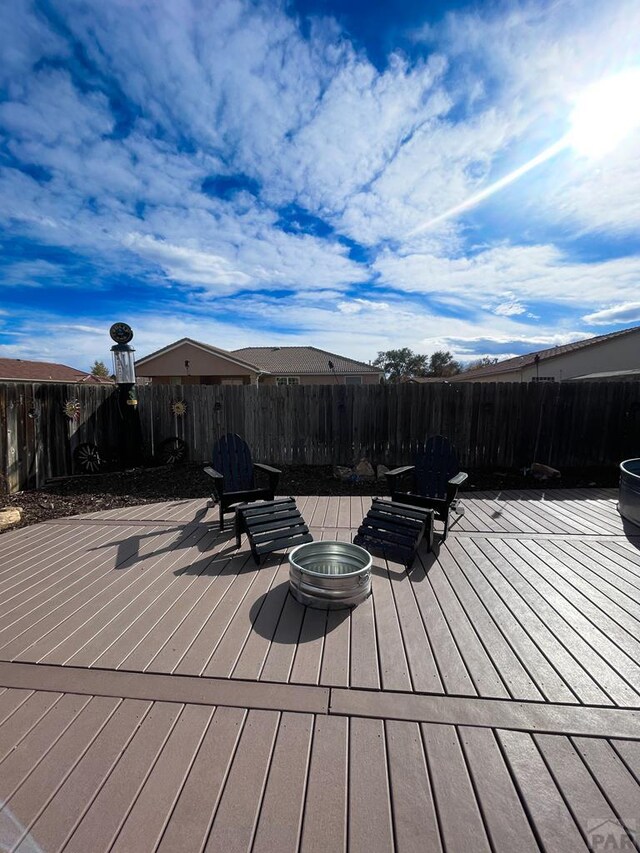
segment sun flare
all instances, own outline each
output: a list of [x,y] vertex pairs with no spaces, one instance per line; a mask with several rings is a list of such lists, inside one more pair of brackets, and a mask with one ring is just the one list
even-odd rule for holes
[[585,90],[578,98],[571,117],[571,128],[568,135],[568,143],[578,153],[588,157],[599,157],[611,151],[640,124],[640,68],[634,68],[597,82]]

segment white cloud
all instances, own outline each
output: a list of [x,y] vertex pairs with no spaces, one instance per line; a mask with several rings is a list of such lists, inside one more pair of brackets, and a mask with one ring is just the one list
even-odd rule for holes
[[496,300],[513,299],[514,294],[523,299],[578,306],[602,304],[603,299],[636,295],[640,279],[640,255],[589,263],[573,262],[554,247],[549,245],[523,246],[502,245],[473,255],[453,258],[424,254],[411,254],[404,257],[388,252],[382,255],[375,265],[384,283],[408,292],[464,296],[470,307],[484,303],[488,297]]
[[511,316],[520,315],[526,313],[526,308],[516,300],[510,300],[496,306],[494,310],[496,314],[507,316]]
[[582,318],[585,323],[592,325],[601,325],[624,324],[636,322],[640,322],[640,302],[628,302],[609,307],[586,315]]
[[235,268],[223,257],[201,251],[192,246],[180,246],[139,234],[130,234],[125,240],[125,245],[162,266],[168,277],[177,281],[202,285],[220,292],[226,292],[238,285],[247,285],[250,281],[250,277]]
[[[39,167],[40,181],[10,166],[0,171],[0,222],[9,234],[78,252],[107,274],[130,275],[149,287],[147,310],[154,311],[155,287],[163,287],[162,299],[175,298],[171,323],[140,308],[142,340],[151,347],[166,342],[166,330],[197,328],[204,339],[234,347],[269,339],[268,322],[293,342],[314,344],[366,359],[378,350],[404,345],[435,348],[439,340],[470,354],[488,352],[483,340],[516,351],[523,342],[572,335],[579,316],[592,325],[635,321],[640,267],[637,241],[626,256],[586,264],[553,246],[555,232],[565,241],[589,231],[635,235],[640,224],[640,149],[633,138],[595,167],[568,152],[508,191],[509,206],[498,226],[483,228],[483,207],[474,210],[473,231],[454,220],[409,239],[408,232],[464,200],[563,134],[573,97],[588,82],[636,60],[640,10],[627,0],[586,5],[575,0],[458,12],[413,36],[429,42],[429,59],[412,62],[394,55],[379,72],[330,19],[312,21],[308,38],[281,4],[221,0],[210,15],[194,0],[160,0],[156,3],[53,1],[91,64],[82,86],[64,67],[73,46],[18,0],[11,18],[0,121],[9,150],[26,168]],[[327,237],[288,232],[277,224],[282,207],[297,204],[326,223]],[[252,191],[214,199],[202,191],[203,180],[214,174],[245,175]],[[54,266],[38,259],[14,263],[6,272],[5,285],[55,278]],[[347,241],[337,239],[336,233],[360,242],[368,249],[367,260],[357,264]],[[234,330],[216,320],[225,306],[238,321]],[[88,331],[76,352],[89,355],[97,345]],[[29,317],[34,332],[55,322]],[[55,330],[42,346],[63,345]],[[291,293],[285,302],[268,296],[274,290]],[[243,291],[242,302],[219,299]],[[530,222],[544,238],[528,235]],[[552,319],[559,306],[566,320]],[[118,121],[129,125],[121,139]],[[470,240],[484,241],[469,252]]]

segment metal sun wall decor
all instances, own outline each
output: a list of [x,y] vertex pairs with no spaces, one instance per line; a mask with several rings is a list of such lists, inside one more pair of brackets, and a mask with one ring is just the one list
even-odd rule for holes
[[71,399],[66,401],[63,405],[63,411],[66,417],[70,420],[78,420],[80,416],[81,408],[79,400],[75,399]]
[[171,406],[171,410],[174,415],[178,417],[182,417],[186,414],[187,408],[186,402],[183,400],[174,402]]

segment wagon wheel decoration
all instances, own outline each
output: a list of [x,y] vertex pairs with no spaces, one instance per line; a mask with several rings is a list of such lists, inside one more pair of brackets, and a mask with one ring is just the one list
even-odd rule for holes
[[186,414],[187,408],[186,402],[183,400],[174,402],[171,406],[171,410],[174,415],[178,417],[182,417]]
[[97,473],[100,469],[102,465],[102,459],[98,448],[95,444],[87,443],[80,443],[74,451],[74,460],[79,469],[85,473]]
[[158,453],[159,458],[163,464],[174,464],[183,461],[186,455],[187,447],[186,443],[181,439],[177,437],[165,439],[160,445]]
[[72,399],[66,401],[63,405],[63,411],[67,418],[71,420],[78,420],[80,415],[81,408],[80,403],[77,399]]

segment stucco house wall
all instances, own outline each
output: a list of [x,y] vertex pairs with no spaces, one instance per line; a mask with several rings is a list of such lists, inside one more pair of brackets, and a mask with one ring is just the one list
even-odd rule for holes
[[[379,384],[380,380],[378,375],[373,373],[355,374],[356,373],[344,374],[299,374],[293,373],[289,375],[299,378],[299,385],[316,385],[339,384],[347,384],[347,377],[360,377],[362,383],[355,384]],[[266,376],[260,377],[260,384],[271,385],[277,384],[277,376],[272,375]]]
[[[154,384],[169,384],[176,378],[181,378],[183,384],[217,384],[226,379],[235,380],[242,380],[245,385],[256,381],[257,372],[231,360],[213,354],[191,344],[186,343],[170,351],[157,355],[135,369],[140,376],[151,377]],[[189,361],[188,369],[184,362]]]
[[456,377],[456,381],[493,382],[529,382],[538,378],[551,377],[556,382],[592,373],[640,368],[640,329],[636,332],[602,342],[540,361],[537,370],[535,365],[528,365],[520,370],[501,373],[493,373],[483,376]]

